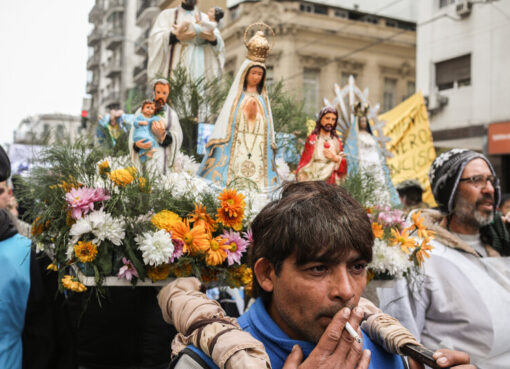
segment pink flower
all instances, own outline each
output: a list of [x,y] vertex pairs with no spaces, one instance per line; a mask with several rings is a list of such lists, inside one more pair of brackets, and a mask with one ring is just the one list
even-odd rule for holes
[[227,254],[228,265],[230,266],[235,263],[240,264],[242,255],[246,250],[249,244],[249,242],[240,236],[239,232],[235,232],[231,229],[228,231],[225,230],[222,236],[227,241],[224,243],[230,247],[226,250]]
[[79,188],[74,188],[69,191],[65,196],[66,201],[68,202],[68,207],[72,209],[71,216],[75,219],[79,219],[90,211],[94,211],[94,202],[107,200],[111,198],[104,189],[93,189],[85,187]]
[[137,277],[138,279],[138,273],[136,269],[134,267],[131,261],[126,259],[124,256],[122,259],[124,266],[119,269],[118,278],[119,279],[124,278],[128,281],[131,281],[133,277]]
[[253,243],[253,236],[251,228],[247,230],[249,231],[243,232],[243,237],[248,241],[249,245],[252,245]]
[[179,259],[183,254],[183,249],[184,243],[182,240],[178,239],[172,239],[172,242],[174,246],[174,251],[171,258],[170,257],[170,262],[173,263],[175,259],[176,260]]

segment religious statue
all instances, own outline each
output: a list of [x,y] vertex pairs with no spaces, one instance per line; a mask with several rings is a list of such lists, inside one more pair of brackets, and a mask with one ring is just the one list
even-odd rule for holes
[[[170,91],[170,86],[168,81],[164,79],[158,79],[153,82],[155,110],[150,130],[158,145],[154,145],[152,140],[145,138],[140,138],[135,133],[136,130],[134,126],[131,129],[129,139],[129,148],[132,160],[137,165],[141,162],[139,154],[140,150],[154,150],[152,160],[156,160],[158,169],[165,173],[167,169],[172,167],[175,158],[181,146],[183,137],[181,127],[176,113],[167,103],[168,98]],[[133,118],[142,115],[141,109],[138,109]],[[156,120],[156,117],[160,118]]]
[[382,204],[399,204],[399,198],[391,180],[389,172],[384,155],[382,153],[378,143],[373,134],[367,115],[369,109],[368,105],[359,102],[354,108],[355,123],[350,127],[345,140],[345,149],[350,170],[357,170],[370,176],[370,179],[377,183],[377,195],[378,201]]
[[331,107],[324,107],[320,112],[314,129],[307,139],[305,145],[300,161],[296,170],[296,177],[298,181],[316,180],[321,181],[326,181],[332,184],[340,184],[347,172],[347,163],[343,153],[343,145],[337,133],[336,129],[338,118],[338,113],[336,109]]
[[261,22],[250,26],[246,31],[244,38],[245,44],[248,50],[247,58],[242,64],[236,76],[216,122],[212,133],[206,146],[206,154],[201,164],[198,174],[220,185],[224,186],[235,180],[238,185],[242,181],[254,183],[261,190],[272,189],[280,183],[276,170],[275,159],[276,144],[271,109],[265,86],[266,70],[264,63],[268,53],[271,48],[262,31],[257,31],[250,41],[246,42],[247,33],[252,26],[259,25],[270,28]]
[[106,139],[110,145],[115,146],[117,140],[122,133],[128,133],[130,129],[129,119],[126,119],[126,115],[122,110],[118,109],[112,109],[109,114],[107,114],[101,117],[100,118],[96,132],[96,135],[100,144],[102,144]]
[[141,110],[141,114],[136,116],[134,122],[133,141],[137,142],[141,140],[144,142],[148,141],[152,143],[152,148],[148,150],[140,149],[138,153],[141,162],[144,163],[147,159],[152,157],[159,145],[151,130],[153,122],[161,120],[161,116],[154,116],[155,112],[155,102],[151,100],[146,100],[142,103]]
[[[206,26],[211,22],[211,14],[209,17],[195,8],[196,0],[183,0],[180,6],[162,11],[157,17],[149,36],[148,49],[148,69],[147,73],[149,78],[169,78],[173,70],[180,65],[185,68],[193,81],[211,81],[221,75],[224,63],[224,43],[218,28]],[[223,15],[223,11],[219,8],[212,16],[216,23]]]

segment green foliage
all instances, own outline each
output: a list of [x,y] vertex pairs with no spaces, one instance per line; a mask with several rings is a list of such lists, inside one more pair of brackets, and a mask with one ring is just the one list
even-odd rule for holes
[[342,182],[342,187],[346,189],[353,198],[357,201],[363,206],[368,208],[370,206],[378,203],[377,193],[376,188],[377,190],[378,183],[371,174],[365,172],[355,171],[351,171],[346,177],[343,183]]

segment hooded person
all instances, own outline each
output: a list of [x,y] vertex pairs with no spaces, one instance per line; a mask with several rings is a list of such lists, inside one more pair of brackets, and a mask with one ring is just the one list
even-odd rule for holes
[[224,186],[235,180],[240,186],[243,181],[256,184],[260,190],[268,190],[279,186],[279,178],[276,171],[275,156],[276,147],[273,121],[270,104],[265,86],[266,68],[264,62],[269,50],[269,44],[260,30],[247,44],[248,52],[247,58],[242,64],[231,87],[225,102],[216,122],[212,133],[206,145],[206,153],[197,174],[219,185]]
[[440,210],[421,209],[422,224],[435,234],[430,243],[433,247],[430,258],[424,264],[421,274],[409,282],[404,279],[396,281],[394,288],[378,289],[381,309],[400,320],[423,344],[433,349],[440,345],[470,353],[472,363],[478,367],[492,369],[507,368],[510,361],[510,320],[507,310],[510,303],[510,259],[500,256],[509,254],[510,239],[499,215],[495,211],[500,198],[499,180],[489,160],[482,154],[467,149],[454,149],[437,156],[430,169],[429,177],[433,194]]

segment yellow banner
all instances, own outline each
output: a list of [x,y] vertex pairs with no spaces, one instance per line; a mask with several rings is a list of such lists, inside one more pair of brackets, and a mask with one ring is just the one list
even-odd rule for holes
[[394,158],[388,158],[387,162],[391,175],[392,182],[396,185],[404,180],[413,179],[418,179],[425,190],[423,200],[431,206],[436,206],[431,190],[428,175],[429,169],[436,156],[429,124],[427,112],[424,99],[420,91],[410,97],[394,108],[378,117],[379,121],[386,121],[383,131],[385,135],[392,139],[386,145],[387,149],[394,154]]

